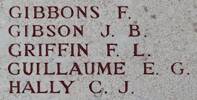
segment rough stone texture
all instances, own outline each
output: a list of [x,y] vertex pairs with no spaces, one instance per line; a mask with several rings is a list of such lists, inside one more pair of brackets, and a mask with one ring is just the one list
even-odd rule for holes
[[[197,0],[0,0],[0,76],[0,100],[197,100],[197,24]],[[8,74],[7,67],[8,64],[13,61],[26,61],[27,58],[23,57],[15,58],[10,56],[7,49],[10,44],[16,42],[29,42],[33,43],[48,42],[55,42],[79,42],[83,43],[88,42],[92,47],[89,58],[72,58],[66,57],[64,58],[53,56],[46,58],[32,58],[27,60],[32,61],[49,61],[52,63],[60,61],[67,65],[69,65],[73,60],[78,61],[88,60],[93,61],[110,61],[111,59],[114,61],[122,59],[126,61],[126,76],[77,76],[67,77],[45,76],[34,76],[30,77],[26,76],[12,76]],[[12,24],[17,24],[22,25],[27,22],[23,19],[16,20],[9,17],[8,9],[15,5],[25,6],[40,5],[55,5],[59,6],[70,5],[98,5],[102,11],[100,19],[94,20],[66,20],[61,19],[55,20],[33,20],[27,24],[37,23],[44,24],[49,24],[53,23],[58,24],[85,24],[88,28],[87,33],[83,38],[79,37],[75,38],[53,38],[49,40],[48,38],[37,39],[25,38],[12,38],[8,33],[8,27]],[[33,80],[31,81],[40,80],[45,81],[47,87],[47,80],[51,79],[56,80],[63,79],[61,80],[73,79],[78,82],[72,88],[71,94],[38,94],[34,95],[30,94],[8,94],[9,85],[7,81],[12,80]],[[93,80],[102,80],[104,89],[108,91],[108,94],[104,94],[94,95],[89,92],[88,87],[88,83]],[[119,58],[110,58],[105,56],[104,48],[104,44],[109,42],[117,42],[119,46],[118,52],[120,56]],[[170,66],[172,62],[182,61],[185,69],[190,73],[190,75],[176,76],[170,72]],[[139,42],[143,47],[142,51],[146,51],[153,56],[146,58],[134,58],[131,53],[132,51],[131,47],[134,42]],[[138,38],[128,38],[128,34],[127,25],[137,23],[140,27],[142,33],[147,35],[146,39],[142,36]],[[143,76],[143,62],[146,61],[155,61],[155,70],[160,74],[157,76]],[[131,16],[130,20],[125,18],[120,20],[116,18],[117,13],[116,8],[117,5],[129,5],[129,10],[128,15]],[[100,30],[104,27],[105,24],[110,24],[114,27],[112,31],[115,36],[114,38],[103,39],[99,35]],[[134,94],[129,93],[125,94],[120,94],[116,91],[121,87],[122,82],[129,79],[129,92],[134,91]]]

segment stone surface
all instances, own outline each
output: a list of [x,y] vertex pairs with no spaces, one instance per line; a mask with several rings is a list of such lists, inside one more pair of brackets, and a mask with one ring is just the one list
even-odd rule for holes
[[[0,100],[197,100],[197,23],[197,0],[0,0],[0,77]],[[127,63],[125,68],[126,70],[126,75],[122,76],[106,76],[104,75],[96,76],[25,76],[21,75],[17,76],[13,76],[8,73],[7,67],[10,62],[17,61],[21,62],[24,61],[50,61],[51,64],[60,61],[67,65],[71,64],[73,60],[78,61],[110,61],[123,60]],[[40,5],[44,6],[51,5],[61,6],[68,5],[70,6],[75,5],[96,5],[100,7],[101,11],[101,18],[94,20],[81,19],[63,20],[65,19],[49,20],[45,19],[41,20],[33,20],[29,21],[22,19],[12,19],[9,15],[9,8],[15,5],[26,6],[31,6]],[[11,57],[8,53],[8,47],[10,44],[16,42],[30,42],[36,44],[42,42],[69,42],[90,43],[92,49],[88,58],[74,58],[66,57],[64,58],[55,56],[45,57],[39,57],[33,58],[29,57],[17,57],[19,58]],[[39,24],[70,24],[68,25],[76,24],[85,24],[88,28],[84,37],[67,38],[61,38],[57,37],[49,39],[47,38],[13,38],[8,33],[8,27],[13,24],[17,24],[21,25],[28,24],[30,25],[34,23]],[[70,80],[76,80],[76,84],[72,87],[70,95],[62,93],[60,94],[9,94],[9,80],[19,80],[24,81],[29,80],[33,81],[40,80],[44,81],[47,86],[49,80]],[[118,52],[120,56],[119,58],[110,58],[105,56],[105,44],[110,42],[117,42],[119,46]],[[185,69],[191,74],[189,75],[177,76],[171,73],[170,66],[173,62],[177,62],[182,60]],[[151,54],[151,57],[134,58],[132,54],[131,44],[136,43],[134,42],[140,43],[145,51]],[[137,38],[128,38],[128,32],[127,25],[137,23],[140,27],[143,34],[146,34],[146,38],[142,36]],[[146,61],[155,61],[155,68],[159,75],[155,76],[143,76],[143,62]],[[98,80],[102,81],[104,90],[108,93],[103,92],[95,95],[89,92],[88,85],[92,80]],[[112,31],[115,37],[105,39],[100,37],[99,33],[106,24],[111,24],[113,27]],[[129,6],[128,14],[126,14],[132,18],[117,19],[117,12],[115,7],[119,5]],[[124,94],[120,94],[117,90],[122,87],[124,81],[129,80],[129,89],[130,93]]]

